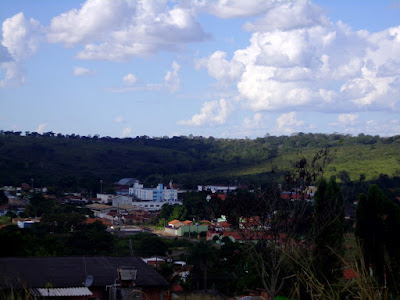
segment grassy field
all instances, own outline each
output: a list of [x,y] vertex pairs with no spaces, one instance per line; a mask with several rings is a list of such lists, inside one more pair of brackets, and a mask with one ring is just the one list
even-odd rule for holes
[[[400,145],[396,144],[377,144],[375,145],[364,145],[342,146],[331,148],[331,152],[333,159],[327,168],[325,175],[329,177],[333,175],[338,175],[340,171],[347,171],[352,181],[359,180],[361,173],[365,175],[367,180],[373,180],[378,178],[380,174],[386,174],[390,177],[396,176],[400,176]],[[253,175],[274,170],[286,170],[291,168],[294,162],[302,157],[311,158],[319,149],[307,149],[300,152],[302,153],[286,152],[281,153],[278,157],[266,162],[252,166],[225,172],[226,175],[236,176],[249,175]]]
[[212,183],[229,184],[254,182],[258,184],[264,180],[264,176],[273,170],[277,175],[289,169],[303,156],[310,158],[321,149],[328,147],[333,157],[332,163],[327,167],[326,176],[337,175],[342,171],[346,171],[352,181],[357,181],[363,173],[366,180],[373,180],[386,173],[389,177],[400,176],[400,137],[384,138],[365,136],[354,137],[341,135],[305,134],[297,136],[268,137],[255,139],[227,139],[174,137],[169,139],[155,139],[139,137],[134,139],[116,139],[108,137],[99,139],[87,138],[0,135],[0,179],[0,184],[7,185],[29,182],[33,177],[38,184],[49,185],[62,185],[73,188],[81,185],[95,192],[100,178],[110,185],[121,178],[128,177],[138,178],[147,185],[154,185],[160,182],[168,183],[170,179],[190,187],[200,184]]

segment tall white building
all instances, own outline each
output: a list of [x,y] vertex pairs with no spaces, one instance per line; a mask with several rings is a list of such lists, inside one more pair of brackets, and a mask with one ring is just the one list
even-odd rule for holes
[[143,185],[138,182],[136,182],[133,187],[129,188],[129,194],[137,197],[138,199],[150,201],[165,202],[163,201],[172,202],[177,202],[178,196],[178,191],[175,189],[168,189],[161,184],[161,183],[155,188],[144,188]]

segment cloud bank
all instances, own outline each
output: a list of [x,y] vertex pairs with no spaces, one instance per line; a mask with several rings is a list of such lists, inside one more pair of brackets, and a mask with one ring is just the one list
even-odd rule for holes
[[163,1],[131,1],[125,0],[115,1],[87,0],[80,9],[73,9],[53,18],[50,24],[47,39],[50,43],[61,43],[68,47],[79,45],[84,47],[76,56],[81,59],[94,60],[125,61],[135,56],[146,56],[154,54],[160,51],[175,50],[188,43],[205,41],[209,37],[203,30],[193,9],[179,5],[173,5]]
[[22,12],[21,12],[5,20],[2,25],[2,36],[0,44],[0,68],[6,70],[5,77],[0,82],[0,87],[19,86],[25,82],[25,79],[22,65],[24,60],[25,60],[36,53],[38,49],[42,28],[38,21],[32,18],[27,20]]
[[[235,51],[231,59],[227,59],[227,54],[220,50],[198,60],[196,65],[198,69],[206,69],[209,75],[215,79],[217,86],[233,87],[242,101],[242,107],[255,112],[272,112],[289,111],[288,116],[292,125],[299,124],[291,111],[300,111],[332,113],[350,113],[366,111],[399,111],[400,77],[400,26],[373,33],[364,30],[354,31],[342,22],[334,23],[324,16],[320,8],[309,1],[266,1],[264,13],[256,21],[244,23],[243,28],[252,32],[249,46]],[[241,16],[256,14],[249,5],[247,12],[243,10]],[[277,127],[283,132],[287,131],[277,119]],[[233,13],[223,17],[238,17]]]

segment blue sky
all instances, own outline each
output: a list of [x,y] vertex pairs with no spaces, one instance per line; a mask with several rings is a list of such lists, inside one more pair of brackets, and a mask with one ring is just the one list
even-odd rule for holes
[[268,133],[274,135],[289,135],[297,132],[342,133],[356,135],[360,133],[385,136],[400,135],[400,1],[344,1],[231,0],[171,1],[89,0],[85,1],[3,0],[0,5],[0,130],[49,132],[119,137],[200,135],[226,138],[261,137]]

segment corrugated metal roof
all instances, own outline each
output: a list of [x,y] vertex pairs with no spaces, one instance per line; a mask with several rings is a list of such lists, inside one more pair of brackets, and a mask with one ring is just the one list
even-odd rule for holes
[[45,296],[53,297],[74,296],[90,296],[94,294],[86,287],[71,287],[69,288],[37,288],[36,290],[39,292],[40,296],[47,297]]

